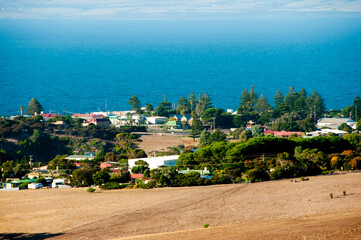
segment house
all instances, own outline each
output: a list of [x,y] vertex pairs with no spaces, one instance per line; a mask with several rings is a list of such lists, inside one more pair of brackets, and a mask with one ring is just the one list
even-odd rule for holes
[[4,185],[4,189],[3,189],[4,191],[13,190],[17,190],[21,189],[19,188],[22,183],[29,182],[31,183],[36,181],[36,179],[25,179],[23,180],[16,180],[9,182],[5,183]]
[[95,158],[95,154],[93,153],[88,153],[90,154],[80,155],[70,155],[65,158],[65,159],[75,161],[93,160]]
[[105,128],[110,126],[110,122],[109,119],[105,118],[91,118],[93,119],[83,122],[82,125],[83,127],[90,126],[88,125],[92,124],[101,128]]
[[180,174],[187,174],[191,172],[196,172],[200,174],[200,177],[207,179],[207,178],[211,178],[212,176],[211,172],[205,167],[204,170],[190,170],[189,168],[186,170],[178,170],[176,171]]
[[57,178],[59,179],[54,179],[51,186],[53,188],[70,188],[70,186],[66,185],[65,184],[65,178]]
[[28,185],[28,189],[39,189],[43,187],[43,184],[41,183],[31,183],[29,184]]
[[102,162],[100,165],[100,167],[102,170],[106,168],[107,168],[112,171],[120,170],[119,169],[119,164],[120,166],[119,162]]
[[47,121],[48,120],[56,116],[62,117],[61,116],[58,112],[58,114],[44,113],[39,114],[43,117],[43,119]]
[[152,125],[163,124],[168,121],[168,118],[167,117],[159,116],[156,116],[152,117],[146,117],[146,120],[148,124]]
[[83,114],[77,113],[79,114],[74,114],[70,117],[75,118],[79,118],[87,121],[92,119],[93,117],[93,115],[91,114]]
[[133,179],[143,178],[144,176],[144,174],[132,174],[134,173],[130,174],[130,178]]
[[184,116],[183,115],[177,114],[176,114],[169,115],[169,118],[172,118],[176,120],[182,120],[180,119]]
[[290,137],[294,135],[301,136],[305,135],[301,132],[287,131],[281,131],[269,130],[265,130],[264,133],[264,135],[274,135],[276,137]]
[[315,131],[306,133],[304,137],[305,138],[311,138],[317,136],[325,136],[329,134],[334,134],[341,137],[345,134],[349,133],[348,132],[336,129],[322,129]]
[[135,162],[142,160],[148,163],[151,170],[154,169],[158,168],[161,166],[175,166],[176,163],[179,157],[179,155],[170,155],[172,156],[167,156],[155,157],[147,158],[129,159],[128,161],[129,169],[131,169],[135,166]]
[[169,121],[164,124],[164,126],[166,126],[170,128],[171,129],[182,129],[182,126],[181,121],[177,120],[178,121]]
[[44,177],[50,177],[52,178],[61,176],[60,172],[57,170],[50,170],[46,169],[48,170],[35,170],[31,172],[26,175],[29,179],[34,179]]
[[344,123],[348,125],[353,129],[356,129],[356,126],[357,122],[350,118],[321,118],[317,123],[317,128],[321,128],[338,129],[339,126]]

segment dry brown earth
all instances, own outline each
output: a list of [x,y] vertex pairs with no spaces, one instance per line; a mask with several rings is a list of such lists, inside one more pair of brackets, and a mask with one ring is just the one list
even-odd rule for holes
[[190,146],[197,146],[198,144],[198,139],[196,139],[195,143],[192,138],[188,137],[182,137],[182,135],[173,135],[169,133],[137,133],[137,135],[141,137],[139,138],[143,141],[137,143],[138,147],[146,152],[147,154],[154,151],[167,151],[167,147],[175,147],[179,145]]
[[[247,184],[238,184],[180,188],[168,188],[145,190],[130,190],[98,191],[94,193],[86,193],[86,188],[29,190],[10,192],[0,192],[0,239],[40,239],[48,237],[55,239],[361,239],[361,173],[341,173],[331,176],[310,177],[310,181],[296,182],[286,180]],[[209,224],[209,229],[202,228],[205,223]],[[333,199],[329,198],[329,193],[335,194]],[[348,193],[345,197],[342,193],[343,189]]]

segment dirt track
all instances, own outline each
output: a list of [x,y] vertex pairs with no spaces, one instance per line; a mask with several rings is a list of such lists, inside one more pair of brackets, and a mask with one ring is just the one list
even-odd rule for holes
[[[136,239],[361,239],[361,172],[328,176],[311,177],[310,181],[294,182],[287,180],[249,184],[239,184],[182,188],[169,188],[146,190],[122,190],[87,193],[85,188],[69,189],[28,190],[15,192],[0,192],[0,232],[4,233],[0,237],[7,238],[17,233],[22,237],[24,232],[34,238],[50,237],[54,234],[60,234],[53,239],[111,239],[115,238]],[[206,229],[202,228],[206,222],[211,226]],[[333,199],[329,198],[329,193],[335,194]],[[343,189],[348,193],[345,197],[342,193]]]

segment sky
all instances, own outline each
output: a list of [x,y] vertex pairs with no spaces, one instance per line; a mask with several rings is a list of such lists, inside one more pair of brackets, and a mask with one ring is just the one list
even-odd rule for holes
[[361,17],[361,0],[252,0],[0,0],[0,19],[130,19],[138,19],[142,20],[147,19],[153,20],[162,19],[227,19],[250,18],[254,17],[259,18],[266,18],[292,16],[308,17],[339,16]]

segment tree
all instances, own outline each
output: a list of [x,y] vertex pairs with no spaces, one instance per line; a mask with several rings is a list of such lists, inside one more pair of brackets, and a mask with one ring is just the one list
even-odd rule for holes
[[172,105],[171,103],[167,101],[166,95],[164,94],[163,98],[163,102],[162,102],[158,105],[164,107],[164,109],[168,112],[172,110]]
[[254,88],[252,84],[251,87],[249,94],[250,94],[251,106],[251,108],[255,108],[254,107],[257,101],[258,97],[257,93],[254,91]]
[[227,141],[227,135],[223,132],[218,129],[212,133],[209,138],[209,139],[211,143],[219,142],[223,142]]
[[298,97],[298,96],[297,92],[294,91],[294,87],[292,86],[291,86],[288,93],[285,97],[284,101],[285,105],[291,109],[292,112],[294,110],[295,102],[297,101]]
[[345,132],[351,133],[352,132],[352,128],[348,125],[346,123],[342,123],[338,128],[338,130],[347,131]]
[[306,95],[307,97],[306,91],[302,88],[298,94],[298,99],[295,101],[294,106],[294,110],[299,114],[301,119],[305,118],[308,115],[309,111],[308,107],[307,106],[307,100]]
[[322,117],[325,112],[325,106],[323,98],[316,92],[318,91],[314,91],[307,100],[308,100],[308,107],[312,110],[315,115],[314,114],[314,119],[317,119],[315,120],[322,118]]
[[92,171],[93,170],[81,168],[83,169],[78,169],[73,172],[71,177],[70,178],[70,185],[72,186],[76,186],[80,187],[89,186],[93,184],[92,173]]
[[43,109],[42,105],[39,102],[36,98],[32,98],[28,105],[27,110],[27,114],[32,115],[36,114],[40,114]]
[[135,166],[133,166],[131,170],[133,172],[131,173],[138,174],[145,174],[143,173],[147,170],[149,170],[149,165],[146,161],[142,160],[139,160],[135,162]]
[[151,103],[147,103],[145,106],[145,111],[149,113],[151,113],[154,109],[153,105]]
[[191,111],[192,113],[194,109],[194,105],[195,106],[197,101],[196,100],[195,96],[193,92],[192,91],[189,97],[189,102],[191,106]]
[[189,114],[191,111],[191,105],[188,100],[187,98],[183,97],[182,96],[178,102],[176,109],[177,113],[184,114]]
[[193,111],[192,116],[193,119],[191,129],[191,133],[190,137],[192,137],[195,142],[195,138],[199,137],[200,134],[203,129],[202,125],[195,111]]
[[99,186],[105,183],[109,182],[110,179],[109,170],[106,168],[102,170],[93,175],[93,179],[95,184]]
[[243,110],[243,112],[247,112],[252,111],[251,103],[252,101],[251,97],[247,89],[245,89],[242,93],[240,104],[240,106],[238,110],[238,113],[241,113]]
[[271,109],[271,107],[268,102],[267,97],[266,99],[263,95],[263,93],[258,99],[255,106],[255,110],[261,113],[262,112],[267,111]]
[[277,109],[278,108],[279,108],[282,103],[283,103],[283,99],[284,99],[282,94],[280,90],[278,88],[278,90],[274,98],[274,103]]
[[140,109],[140,101],[136,95],[134,93],[133,95],[129,100],[128,104],[131,105],[132,109],[132,110],[136,110],[138,112]]
[[169,112],[164,106],[160,105],[155,109],[154,114],[156,116],[163,116],[167,117],[169,116]]
[[212,107],[211,99],[209,95],[205,92],[203,95],[199,95],[197,100],[196,109],[196,113],[198,116],[202,116],[204,112],[208,109]]

